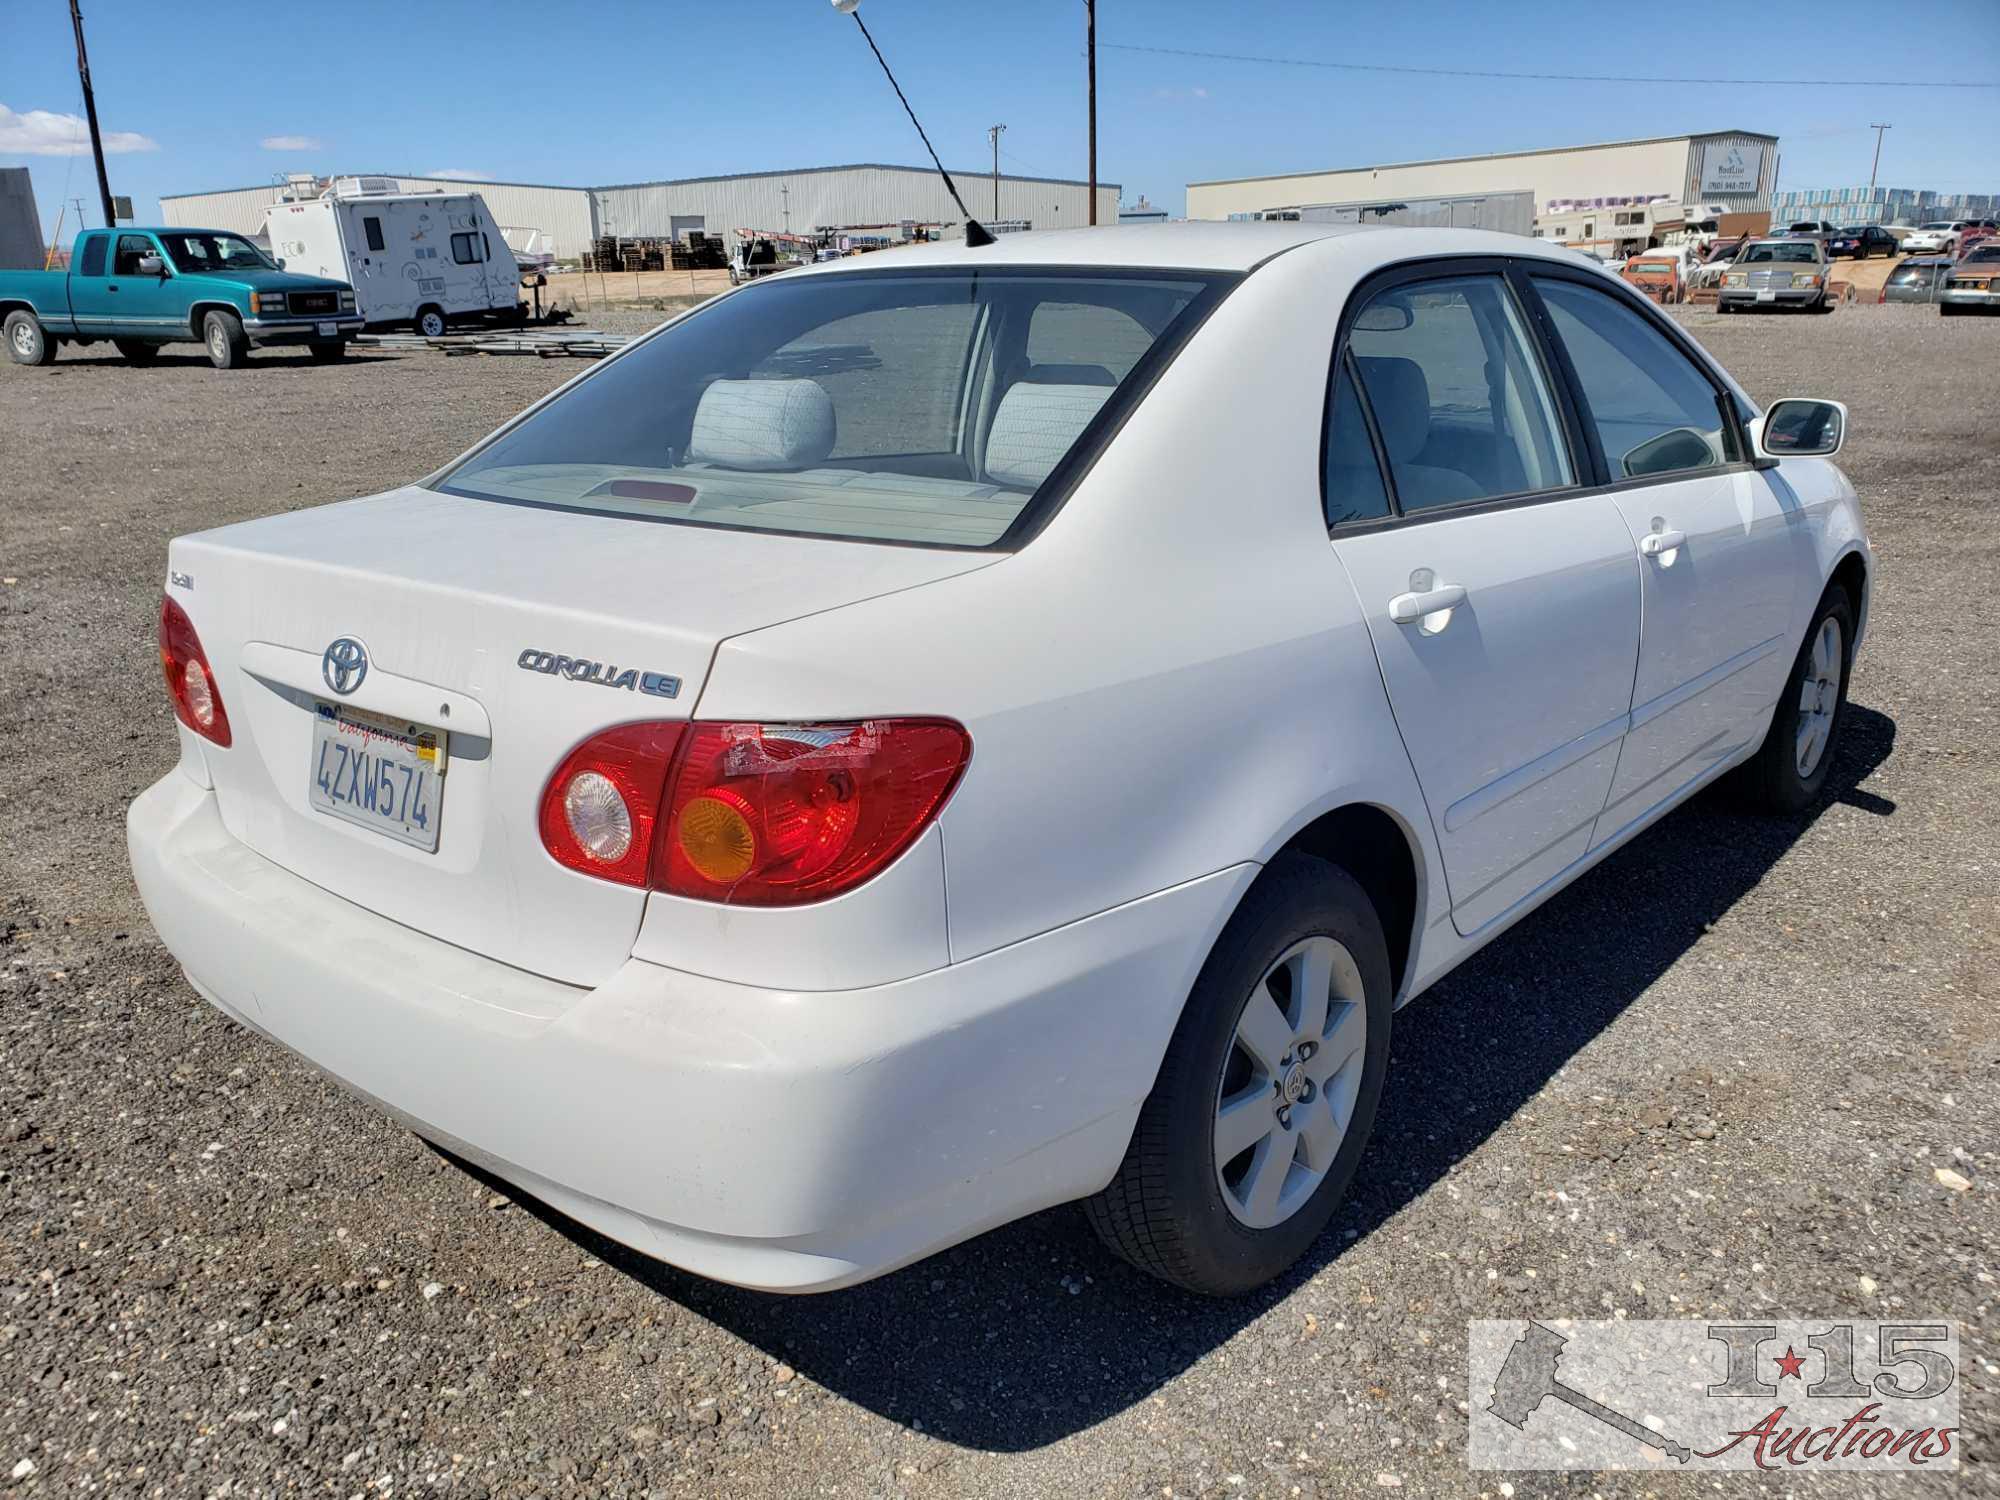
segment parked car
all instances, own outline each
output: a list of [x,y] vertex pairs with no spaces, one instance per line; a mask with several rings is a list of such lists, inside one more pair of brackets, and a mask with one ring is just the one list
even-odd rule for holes
[[1797,236],[1826,239],[1837,235],[1842,232],[1829,221],[1801,221],[1789,225],[1784,233],[1789,236]]
[[129,809],[129,854],[150,918],[201,994],[443,1145],[639,1251],[724,1281],[795,1292],[859,1282],[1021,1215],[1076,1198],[1115,1252],[1184,1288],[1237,1294],[1282,1273],[1320,1234],[1355,1171],[1385,1092],[1393,1010],[1716,778],[1741,767],[1748,796],[1794,818],[1827,788],[1873,567],[1853,489],[1834,463],[1847,423],[1838,403],[1787,399],[1764,411],[1667,316],[1571,251],[1492,231],[1272,223],[1126,226],[921,246],[751,282],[635,341],[417,485],[174,540],[159,637],[182,759]]
[[61,345],[87,346],[106,339],[130,362],[147,363],[169,342],[200,342],[218,369],[243,365],[252,346],[304,343],[315,360],[338,360],[361,325],[350,287],[339,281],[285,272],[251,241],[227,231],[172,227],[84,231],[76,237],[67,271],[0,271],[0,322],[9,356],[18,364],[43,365],[53,361]]
[[1620,273],[1623,279],[1654,301],[1665,303],[1678,303],[1684,296],[1683,276],[1685,263],[1690,258],[1677,251],[1646,253],[1627,259]]
[[1792,307],[1825,314],[1833,309],[1829,286],[1829,265],[1823,245],[1815,239],[1791,237],[1753,241],[1745,245],[1724,275],[1719,293],[1718,312],[1724,314],[1754,309]]
[[1993,313],[2000,310],[2000,241],[1979,244],[1949,269],[1936,296],[1941,316],[1953,316],[1969,312]]
[[1907,258],[1893,269],[1884,285],[1878,300],[1885,303],[1930,303],[1935,301],[1954,262],[1949,256]]
[[1901,253],[1896,238],[1880,225],[1865,225],[1842,230],[1827,239],[1828,257],[1849,257],[1865,259],[1877,255],[1893,257]]
[[1967,221],[1933,221],[1922,225],[1903,236],[1901,248],[1905,254],[1956,254]]
[[2000,222],[1990,219],[1966,220],[1960,232],[1958,252],[1962,257],[1974,247],[2000,235]]

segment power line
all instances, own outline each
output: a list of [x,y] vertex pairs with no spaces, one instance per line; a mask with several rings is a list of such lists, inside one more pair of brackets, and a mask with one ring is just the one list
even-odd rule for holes
[[1778,86],[1985,89],[2000,89],[2000,81],[1919,82],[1875,79],[1767,79],[1596,75],[1424,67],[1277,57],[1105,42],[1099,45],[1107,49],[1182,57],[1294,67],[1423,76],[1515,80],[1642,84],[1774,87]]

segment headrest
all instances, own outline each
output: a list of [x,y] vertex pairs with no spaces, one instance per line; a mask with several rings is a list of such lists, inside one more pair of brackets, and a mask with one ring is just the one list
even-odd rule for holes
[[693,419],[687,461],[741,470],[776,470],[809,467],[825,460],[833,449],[836,430],[834,408],[826,390],[813,380],[799,379],[715,380],[705,388]]
[[1391,462],[1410,463],[1421,453],[1428,439],[1430,420],[1430,396],[1424,371],[1415,361],[1403,357],[1361,356],[1358,361],[1371,408]]
[[1018,382],[1007,389],[993,417],[986,448],[986,475],[992,482],[1012,488],[1038,488],[1114,391],[1109,386]]

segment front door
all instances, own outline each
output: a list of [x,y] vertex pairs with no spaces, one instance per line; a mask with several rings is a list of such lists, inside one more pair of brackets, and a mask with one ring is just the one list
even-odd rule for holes
[[[1363,392],[1368,422],[1329,424],[1328,497],[1334,547],[1366,616],[1394,715],[1421,786],[1441,850],[1455,925],[1465,934],[1490,926],[1584,855],[1614,774],[1626,724],[1639,641],[1639,572],[1633,542],[1611,496],[1579,491],[1585,471],[1516,295],[1499,272],[1397,281],[1373,293],[1350,320],[1340,378]],[[1391,482],[1395,512],[1386,519],[1343,520],[1340,475],[1367,474],[1378,456]],[[1370,432],[1375,453],[1352,452],[1357,430]]]
[[1592,844],[1607,842],[1761,736],[1798,644],[1788,637],[1815,573],[1812,543],[1796,496],[1739,460],[1737,423],[1724,417],[1722,387],[1639,309],[1585,281],[1532,272],[1530,280],[1549,314],[1549,326],[1573,369],[1585,428],[1600,450],[1614,500],[1628,528],[1641,578],[1641,650],[1633,695],[1630,734]]
[[[110,275],[104,285],[108,330],[121,336],[163,338],[177,335],[184,338],[190,336],[187,314],[171,284],[171,271],[166,271],[164,253],[149,234],[127,232],[116,235]],[[138,269],[144,257],[158,257],[164,270],[149,274]]]

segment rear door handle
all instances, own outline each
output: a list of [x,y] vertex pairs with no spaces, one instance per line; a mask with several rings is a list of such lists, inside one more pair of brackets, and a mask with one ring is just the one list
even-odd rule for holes
[[1686,538],[1682,531],[1671,529],[1657,529],[1657,522],[1656,529],[1642,538],[1639,545],[1641,553],[1648,556],[1657,556],[1677,550],[1685,544]]
[[1438,612],[1451,610],[1464,603],[1468,593],[1462,585],[1443,584],[1421,592],[1408,592],[1393,597],[1389,602],[1389,617],[1396,624],[1415,624]]

